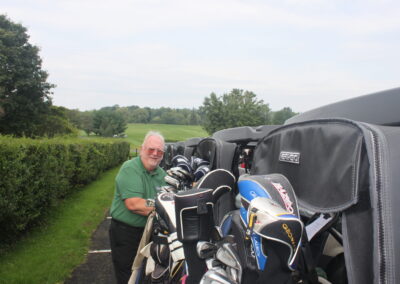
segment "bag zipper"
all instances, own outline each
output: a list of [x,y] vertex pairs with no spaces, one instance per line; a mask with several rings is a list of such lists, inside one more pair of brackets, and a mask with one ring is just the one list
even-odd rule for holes
[[382,177],[381,154],[380,156],[381,151],[378,140],[377,133],[370,128],[372,140],[374,161],[375,181],[376,194],[377,198],[378,222],[378,244],[379,266],[379,283],[386,283],[386,263],[385,242],[384,215],[383,211],[382,190]]

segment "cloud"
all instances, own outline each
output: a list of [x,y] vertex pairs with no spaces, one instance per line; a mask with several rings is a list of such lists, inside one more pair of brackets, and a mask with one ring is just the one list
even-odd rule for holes
[[72,108],[91,109],[114,104],[126,105],[184,107],[198,107],[211,92],[222,94],[236,88],[251,90],[276,110],[289,105],[296,111],[304,111],[326,103],[393,87],[399,82],[397,67],[400,62],[399,51],[400,5],[396,1],[360,0],[353,1],[337,0],[271,0],[267,1],[247,0],[196,1],[192,0],[147,1],[119,0],[113,2],[102,0],[72,0],[66,1],[34,0],[4,0],[0,5],[0,10],[5,11],[11,19],[27,26],[33,43],[40,46],[44,67],[50,74],[49,81],[56,84],[54,103]]

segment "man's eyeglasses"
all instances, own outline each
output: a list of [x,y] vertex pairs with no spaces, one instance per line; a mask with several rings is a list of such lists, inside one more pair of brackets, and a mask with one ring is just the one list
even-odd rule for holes
[[164,153],[164,151],[156,148],[146,148],[147,152],[149,155],[154,154],[158,156],[162,156]]

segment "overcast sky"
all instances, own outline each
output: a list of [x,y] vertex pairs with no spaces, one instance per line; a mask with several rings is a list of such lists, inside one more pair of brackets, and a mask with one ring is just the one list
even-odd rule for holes
[[43,60],[43,67],[50,75],[48,81],[57,85],[54,90],[53,101],[55,105],[88,110],[114,105],[127,106],[134,105],[154,107],[192,108],[201,106],[205,97],[212,92],[221,95],[235,88],[252,91],[275,111],[289,105],[294,111],[301,112],[333,102],[400,86],[400,1],[370,0],[242,0],[203,0],[199,1],[183,0],[146,0],[140,1],[130,0],[0,0],[0,13],[5,14],[13,21],[27,27],[32,43],[41,48],[40,55]]

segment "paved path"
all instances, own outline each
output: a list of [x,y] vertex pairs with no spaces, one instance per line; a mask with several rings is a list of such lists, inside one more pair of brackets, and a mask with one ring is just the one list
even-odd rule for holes
[[111,219],[108,216],[98,227],[92,236],[91,245],[87,257],[86,262],[77,267],[73,272],[70,278],[65,281],[64,284],[89,284],[93,283],[100,284],[115,284],[116,282],[111,257],[108,231]]

